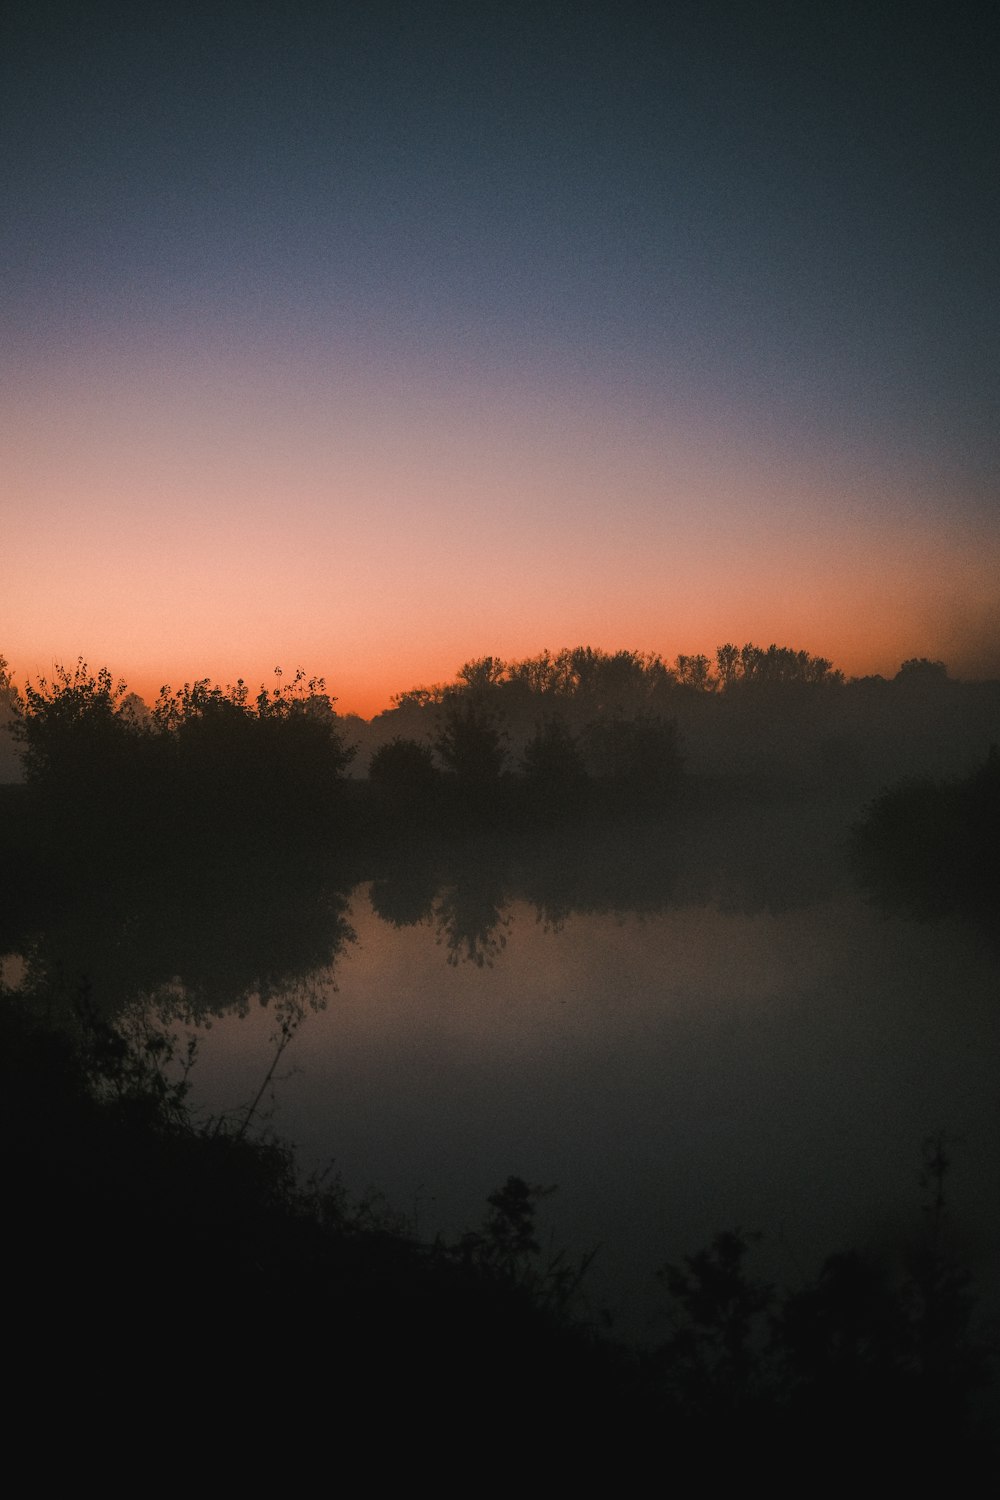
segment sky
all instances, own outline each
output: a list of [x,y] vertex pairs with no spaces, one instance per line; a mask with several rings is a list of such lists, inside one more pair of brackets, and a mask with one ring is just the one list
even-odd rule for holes
[[1000,676],[1000,331],[995,7],[909,3],[500,3],[64,4],[7,2],[0,39],[0,266],[0,647],[22,683],[82,655],[145,694],[195,678],[269,680],[275,665],[323,675],[341,710],[375,714],[401,689],[447,679],[472,656],[518,658],[567,645],[711,654],[722,641],[786,644],[829,657],[848,673],[894,672],[906,656],[944,658],[958,676]]

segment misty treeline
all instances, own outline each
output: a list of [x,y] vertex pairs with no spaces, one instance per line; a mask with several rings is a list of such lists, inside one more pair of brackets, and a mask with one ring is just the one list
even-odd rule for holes
[[609,704],[667,701],[675,688],[701,693],[729,689],[740,683],[771,685],[841,683],[845,680],[828,659],[773,644],[765,649],[749,643],[740,648],[728,643],[717,649],[714,661],[704,655],[678,655],[670,667],[659,654],[625,650],[610,653],[589,647],[566,648],[555,654],[545,651],[534,657],[508,663],[492,655],[470,661],[458,671],[455,684],[419,688],[397,695],[394,701],[398,706],[444,702],[457,691],[483,692],[492,688],[505,688],[509,695],[548,699],[584,698]]
[[922,658],[907,659],[891,681],[878,676],[849,680],[826,659],[792,647],[720,645],[713,657],[680,654],[670,666],[658,654],[624,650],[610,653],[583,646],[509,663],[493,655],[465,663],[452,684],[416,688],[397,696],[392,709],[372,722],[358,738],[357,770],[377,764],[384,744],[394,736],[422,744],[440,760],[442,728],[465,718],[493,729],[493,748],[507,772],[523,776],[554,795],[584,778],[608,784],[674,784],[681,765],[689,777],[739,779],[755,789],[841,791],[863,799],[902,774],[952,774],[968,769],[1000,734],[1000,684],[955,682],[943,663]]
[[846,679],[828,660],[799,649],[721,645],[713,657],[680,654],[670,666],[656,653],[575,648],[508,662],[492,655],[466,662],[451,684],[407,690],[371,722],[339,714],[323,680],[299,672],[252,691],[243,680],[224,688],[204,678],[175,691],[166,686],[149,706],[104,668],[93,674],[82,659],[22,688],[0,657],[0,712],[16,750],[8,779],[23,775],[38,818],[48,818],[52,835],[67,838],[71,827],[174,839],[241,829],[255,843],[326,836],[353,826],[477,818],[536,822],[599,813],[644,815],[671,808],[682,786],[722,779],[756,794],[802,790],[842,793],[862,800],[903,775],[937,776],[967,772],[1000,736],[1000,684],[954,682],[942,663],[915,658],[904,663],[894,678]]

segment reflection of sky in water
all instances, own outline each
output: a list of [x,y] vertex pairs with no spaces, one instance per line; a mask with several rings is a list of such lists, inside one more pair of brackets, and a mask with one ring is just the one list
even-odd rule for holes
[[[325,1011],[309,1015],[280,1068],[273,1125],[296,1142],[307,1169],[333,1162],[353,1190],[375,1185],[402,1211],[417,1210],[422,1233],[461,1228],[482,1218],[484,1196],[511,1172],[560,1189],[544,1210],[556,1244],[602,1248],[592,1285],[643,1285],[656,1264],[695,1249],[723,1226],[762,1227],[768,1238],[758,1260],[769,1274],[793,1279],[810,1271],[821,1253],[875,1236],[890,1241],[919,1224],[921,1142],[939,1129],[957,1140],[948,1194],[957,1226],[1000,1236],[1000,1137],[996,1085],[1000,1032],[996,969],[974,941],[952,927],[884,921],[847,896],[774,917],[688,907],[655,917],[572,917],[559,933],[547,932],[527,904],[514,905],[506,948],[494,967],[448,966],[432,925],[395,929],[376,920],[361,890],[352,905],[360,942],[340,961]],[[268,1063],[273,1014],[255,1007],[245,1020],[218,1020],[203,1041],[194,1097],[212,1109],[252,1098]]]

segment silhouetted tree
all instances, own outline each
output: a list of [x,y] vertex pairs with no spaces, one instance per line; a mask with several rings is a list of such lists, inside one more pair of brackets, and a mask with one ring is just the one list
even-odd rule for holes
[[658,654],[624,650],[609,654],[589,647],[582,647],[561,653],[557,660],[565,685],[571,693],[587,700],[592,708],[600,712],[625,712],[653,702],[673,685],[674,675]]
[[398,736],[380,747],[372,755],[368,775],[374,784],[385,790],[418,796],[427,792],[438,783],[440,777],[430,746],[415,740]]
[[467,662],[458,670],[458,680],[465,688],[474,693],[482,694],[499,685],[504,679],[507,670],[506,665],[500,658],[491,655]]
[[7,659],[0,655],[0,724],[19,716],[21,709],[21,702],[20,695],[14,683]]
[[486,794],[497,787],[508,760],[506,736],[493,709],[465,696],[455,695],[445,703],[440,731],[433,744],[446,769],[454,777],[461,787],[477,794]]
[[843,674],[835,670],[828,659],[812,655],[806,651],[771,644],[765,649],[748,642],[738,649],[731,642],[717,648],[716,661],[719,681],[723,690],[730,690],[737,686],[782,687],[819,684],[842,685]]
[[21,767],[18,743],[15,737],[15,731],[23,709],[21,696],[15,684],[6,659],[0,655],[0,783],[18,779],[21,773]]
[[611,714],[602,717],[589,726],[586,738],[587,750],[594,775],[614,793],[617,801],[636,804],[660,800],[676,788],[682,767],[682,762],[676,725],[658,715],[642,714],[627,717]]
[[750,1279],[744,1264],[752,1242],[760,1235],[746,1235],[739,1229],[718,1234],[711,1246],[685,1258],[683,1266],[667,1265],[658,1274],[671,1296],[674,1332],[659,1348],[658,1356],[674,1396],[680,1398],[691,1417],[724,1422],[746,1415],[760,1397],[769,1372],[766,1363],[766,1315],[773,1304],[773,1287]]
[[300,670],[288,685],[279,680],[270,691],[262,687],[253,700],[244,681],[224,690],[204,679],[171,694],[164,688],[152,715],[172,739],[179,795],[215,828],[224,828],[231,834],[242,828],[249,839],[328,832],[339,805],[339,786],[354,753],[344,740],[322,679],[307,679]]
[[710,659],[704,655],[682,655],[676,657],[674,671],[679,685],[703,693],[714,691],[717,685],[717,680],[712,673]]
[[532,697],[555,693],[560,687],[560,675],[558,667],[547,649],[535,657],[512,663],[507,667],[507,680],[512,686],[525,692]]
[[893,680],[898,683],[935,685],[949,680],[948,668],[944,662],[921,657],[908,659],[902,663]]
[[522,759],[522,768],[529,799],[536,812],[564,813],[579,807],[585,794],[588,778],[579,742],[560,717],[550,717],[541,723],[526,744]]
[[164,687],[151,713],[105,668],[93,675],[81,657],[73,669],[58,666],[53,679],[27,685],[25,710],[18,724],[26,775],[39,818],[64,845],[80,837],[107,851],[141,835],[150,848],[162,834],[182,841],[196,824],[200,837],[224,834],[262,848],[265,840],[328,828],[339,781],[354,752],[345,743],[322,682],[298,673],[293,682],[262,690],[252,700],[244,681],[224,690],[203,679],[174,693]]
[[716,653],[716,662],[719,681],[723,690],[729,689],[738,679],[740,663],[739,656],[739,650],[733,643],[727,643],[718,647]]
[[433,752],[427,744],[408,738],[398,736],[374,751],[369,768],[369,779],[378,807],[396,823],[413,823],[436,811],[442,776],[434,761]]
[[134,720],[119,711],[127,690],[123,681],[115,682],[105,667],[94,676],[81,656],[72,669],[57,664],[52,681],[42,678],[36,685],[28,681],[25,691],[25,710],[16,730],[22,743],[26,777],[30,785],[83,794],[90,788],[96,776],[105,779],[110,768],[117,768],[135,730]]
[[115,681],[105,667],[93,675],[81,657],[72,669],[58,664],[52,678],[26,684],[24,708],[13,729],[21,745],[24,771],[37,834],[52,854],[56,846],[78,859],[87,850],[93,858],[140,837],[155,840],[158,815],[163,806],[165,761],[162,745],[152,726],[135,715],[124,681]]

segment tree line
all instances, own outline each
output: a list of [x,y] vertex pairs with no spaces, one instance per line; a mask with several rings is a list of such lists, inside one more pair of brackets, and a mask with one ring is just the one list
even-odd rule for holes
[[[910,755],[944,753],[957,738],[956,691],[980,714],[969,735],[983,739],[979,719],[996,736],[996,695],[976,698],[977,684],[955,684],[942,663],[915,658],[903,663],[894,680],[846,678],[828,659],[788,647],[726,644],[713,657],[680,654],[670,666],[657,653],[578,647],[509,662],[493,655],[466,661],[452,683],[402,691],[372,723],[339,714],[323,680],[300,671],[252,691],[244,680],[222,687],[206,678],[162,691],[149,706],[104,668],[92,673],[83,659],[19,690],[6,661],[0,658],[0,715],[12,728],[35,819],[64,843],[73,830],[87,840],[128,832],[151,841],[240,834],[248,844],[320,838],[351,825],[523,818],[539,821],[601,813],[646,813],[669,806],[683,783],[683,773],[737,775],[789,785],[802,774],[821,785],[888,779],[881,770]],[[949,714],[927,711],[948,697]]]
[[493,654],[468,661],[459,670],[454,684],[417,687],[394,696],[395,707],[424,706],[444,702],[457,693],[484,694],[499,690],[506,698],[563,699],[585,698],[605,707],[644,702],[650,706],[667,704],[678,690],[700,693],[727,691],[743,685],[843,684],[845,678],[828,659],[774,644],[763,648],[748,642],[741,649],[729,642],[717,648],[714,661],[704,654],[678,655],[671,666],[659,654],[625,649],[613,652],[582,646],[507,662]]

